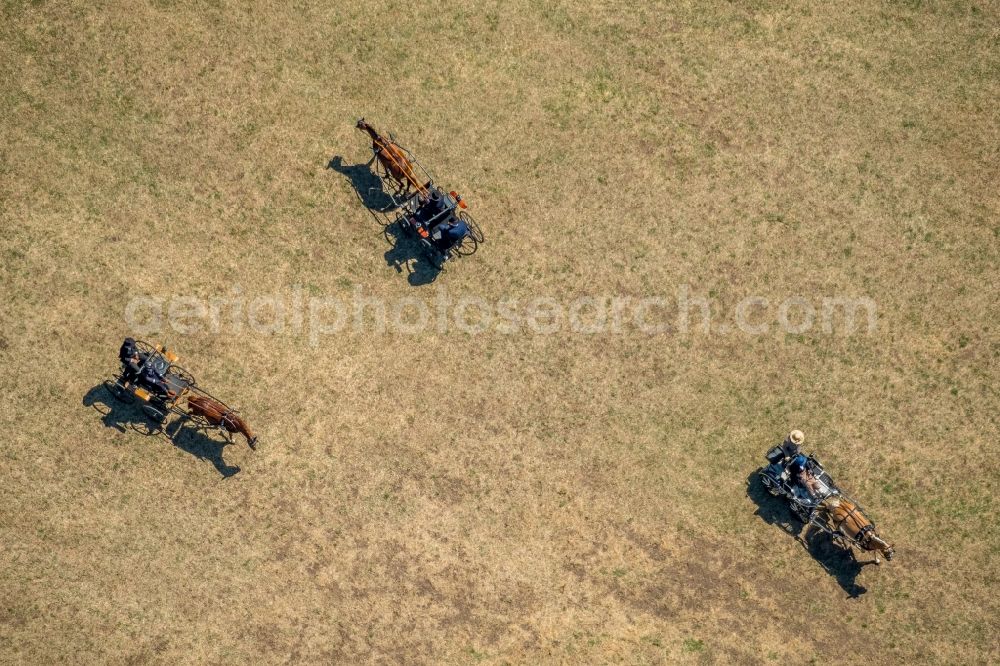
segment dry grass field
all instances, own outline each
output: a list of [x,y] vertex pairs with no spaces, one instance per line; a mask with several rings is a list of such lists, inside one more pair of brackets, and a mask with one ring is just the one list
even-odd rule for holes
[[[974,664],[1000,661],[998,492],[1000,424],[1000,7],[992,0],[919,0],[834,3],[472,0],[449,6],[405,0],[357,3],[188,1],[104,2],[5,0],[0,12],[0,663],[512,663],[881,663]],[[114,403],[100,388],[130,327],[125,311],[132,298],[314,297],[427,303],[464,296],[503,300],[672,297],[680,289],[712,302],[713,330],[500,331],[379,330],[373,319],[325,336],[295,325],[270,333],[229,326],[183,333],[172,323],[143,336],[170,345],[206,389],[241,407],[261,438],[256,452],[199,435],[143,436],[141,412]],[[463,192],[488,238],[478,252],[435,274],[385,232],[358,196],[370,145],[353,124],[360,115],[409,146],[446,186]],[[821,540],[803,549],[787,509],[752,482],[765,452],[793,427],[897,547],[892,563],[863,567]],[[790,298],[865,297],[877,304],[876,329],[750,333],[723,330],[737,303],[751,296],[769,299],[754,321],[777,321],[776,305]]]

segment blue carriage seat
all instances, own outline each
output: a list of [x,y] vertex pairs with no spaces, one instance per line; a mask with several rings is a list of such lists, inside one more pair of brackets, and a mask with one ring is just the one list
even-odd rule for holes
[[448,221],[438,225],[435,233],[432,237],[436,246],[443,252],[446,252],[462,241],[470,232],[468,225],[462,219],[455,217],[453,214],[448,217]]

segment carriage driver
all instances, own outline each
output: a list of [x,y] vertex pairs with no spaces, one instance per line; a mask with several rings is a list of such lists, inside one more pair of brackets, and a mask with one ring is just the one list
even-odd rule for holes
[[807,491],[811,498],[816,498],[822,491],[822,486],[809,469],[807,457],[801,453],[800,447],[804,440],[804,433],[799,430],[792,430],[781,447],[791,459],[786,468],[790,477]]
[[125,388],[133,383],[137,385],[146,387],[162,397],[172,397],[176,394],[159,375],[151,365],[145,365],[146,355],[138,352],[133,338],[126,337],[120,349],[119,357],[123,367],[123,381]]
[[169,399],[176,396],[176,392],[172,390],[166,381],[160,376],[152,365],[145,365],[137,378],[137,383],[152,391],[159,397],[165,399]]
[[[433,186],[430,190],[427,200],[419,209],[416,216],[419,222],[424,225],[429,225],[429,230],[437,226],[447,217],[440,214],[445,211],[445,203],[444,198],[440,190]],[[429,224],[435,217],[434,224]]]
[[130,337],[126,337],[119,351],[119,357],[123,367],[123,382],[126,387],[137,380],[141,369],[142,361],[136,348],[134,339]]

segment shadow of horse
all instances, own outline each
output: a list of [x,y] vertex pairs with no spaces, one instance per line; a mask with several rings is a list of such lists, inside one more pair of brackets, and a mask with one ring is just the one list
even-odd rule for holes
[[384,189],[382,181],[375,174],[370,167],[373,162],[344,165],[342,156],[333,156],[326,167],[347,177],[360,201],[370,212],[383,214],[392,211],[397,207],[394,201]]
[[102,417],[102,423],[107,427],[124,433],[130,430],[146,436],[162,437],[178,448],[193,455],[198,459],[211,461],[218,472],[226,479],[241,471],[239,467],[226,464],[221,455],[227,443],[213,440],[200,430],[185,425],[183,421],[175,419],[163,427],[151,421],[136,403],[126,403],[113,398],[104,381],[89,389],[82,401],[84,406],[94,408]]
[[[847,551],[834,543],[830,535],[814,529],[808,538],[804,547],[810,555],[827,573],[833,577],[850,598],[858,598],[868,590],[856,582],[856,578],[869,562],[859,563],[855,558],[853,552]],[[792,512],[784,499],[770,494],[764,486],[755,470],[748,477],[746,483],[747,495],[757,506],[755,514],[768,524],[776,526],[784,532],[794,537],[802,531],[803,525]]]
[[215,468],[225,479],[233,476],[241,471],[240,466],[227,464],[223,458],[223,453],[228,442],[220,441],[209,436],[203,429],[197,428],[180,421],[176,421],[168,426],[167,431],[168,436],[176,447],[194,456],[200,460],[206,460],[212,463]]

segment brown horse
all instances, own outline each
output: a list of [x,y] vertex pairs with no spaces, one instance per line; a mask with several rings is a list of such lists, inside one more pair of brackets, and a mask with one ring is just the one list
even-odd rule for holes
[[241,417],[218,401],[206,396],[190,395],[187,400],[189,414],[203,417],[213,425],[221,427],[230,433],[239,433],[243,434],[251,448],[255,448],[257,437]]
[[388,176],[396,182],[400,190],[407,190],[412,186],[422,196],[427,197],[427,189],[417,176],[413,165],[407,156],[404,150],[391,140],[382,136],[362,118],[356,124],[357,129],[366,132],[372,140],[372,150]]
[[[834,534],[834,538],[839,540],[848,547],[855,544],[865,551],[874,552],[876,565],[880,563],[879,554],[884,554],[887,560],[891,560],[895,549],[877,534],[874,524],[870,521],[857,504],[843,496],[835,496],[824,498],[817,507],[817,518]],[[803,540],[813,525],[811,521],[807,526]]]

